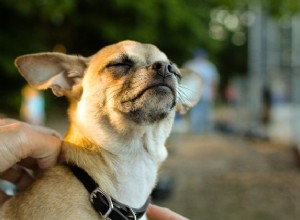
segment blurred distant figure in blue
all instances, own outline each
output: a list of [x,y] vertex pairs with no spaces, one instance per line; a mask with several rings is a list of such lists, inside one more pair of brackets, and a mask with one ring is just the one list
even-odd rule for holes
[[31,124],[38,125],[44,125],[45,121],[45,107],[44,98],[42,94],[40,92],[33,88],[28,85],[25,85],[22,90],[22,102],[20,112],[20,116],[22,120]]
[[212,110],[213,112],[213,105],[216,94],[217,87],[219,80],[219,74],[217,69],[213,63],[208,60],[207,56],[207,52],[203,49],[197,49],[194,54],[194,58],[192,60],[188,61],[184,64],[184,67],[194,71],[200,75],[203,81],[202,90],[202,95],[199,103],[195,107],[191,109],[190,113],[191,121],[191,129],[193,133],[202,134],[207,134],[212,132],[214,127]]

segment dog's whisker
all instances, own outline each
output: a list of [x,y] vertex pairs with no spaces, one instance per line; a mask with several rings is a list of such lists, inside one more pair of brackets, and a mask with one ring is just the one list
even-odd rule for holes
[[183,84],[179,84],[178,89],[185,90],[189,90],[191,92],[196,92],[195,89],[192,89],[187,86],[188,85]]
[[192,89],[188,87],[184,86],[185,87],[179,86],[178,89],[178,91],[182,92],[180,93],[185,93],[185,95],[189,96],[189,94],[195,94],[197,92],[196,89]]
[[191,99],[188,95],[181,91],[178,91],[178,97],[180,102],[182,103],[186,103],[191,104],[192,103]]

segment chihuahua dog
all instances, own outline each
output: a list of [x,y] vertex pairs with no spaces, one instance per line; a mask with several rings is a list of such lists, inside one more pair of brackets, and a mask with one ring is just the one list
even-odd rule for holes
[[0,219],[17,220],[58,219],[62,220],[87,219],[146,219],[145,212],[149,203],[149,196],[155,185],[160,164],[167,158],[167,151],[164,143],[170,133],[176,112],[184,113],[198,102],[200,95],[201,80],[195,73],[180,69],[173,63],[156,46],[132,41],[124,41],[105,47],[89,58],[58,53],[40,53],[21,56],[16,59],[15,63],[20,72],[30,85],[38,89],[44,89],[51,88],[55,96],[66,96],[70,101],[69,115],[70,123],[69,129],[62,143],[62,147],[65,163],[58,165],[43,172],[29,188],[19,193],[5,203],[0,210]]

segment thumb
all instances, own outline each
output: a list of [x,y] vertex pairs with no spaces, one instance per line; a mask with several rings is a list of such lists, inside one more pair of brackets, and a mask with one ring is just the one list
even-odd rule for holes
[[43,152],[41,152],[37,151],[34,155],[33,153],[32,157],[37,159],[37,161],[39,168],[44,169],[48,168],[57,164],[58,159],[60,154],[60,146],[61,142],[59,139],[55,139],[48,142],[47,143],[44,147],[45,151]]
[[30,125],[33,129],[30,130],[33,140],[30,147],[31,148],[31,152],[30,157],[37,159],[38,166],[43,169],[48,168],[56,164],[61,150],[61,136],[55,131],[51,129],[39,126],[36,126]]

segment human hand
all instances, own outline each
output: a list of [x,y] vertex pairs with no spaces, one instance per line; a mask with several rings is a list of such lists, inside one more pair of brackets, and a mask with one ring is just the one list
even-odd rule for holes
[[188,219],[172,211],[167,208],[165,208],[150,204],[147,210],[147,216],[148,220],[188,220]]
[[[12,119],[0,119],[0,178],[12,182],[21,190],[27,187],[32,181],[32,177],[25,171],[14,165],[17,163],[30,169],[38,169],[36,168],[44,169],[56,164],[60,153],[61,137],[58,133],[53,130],[44,127],[31,125]],[[0,204],[8,198],[1,190],[0,192]]]

